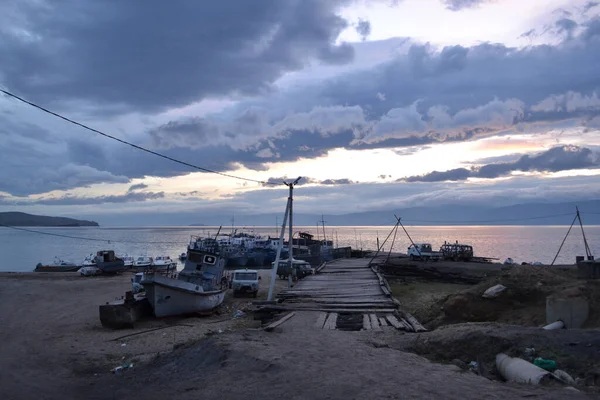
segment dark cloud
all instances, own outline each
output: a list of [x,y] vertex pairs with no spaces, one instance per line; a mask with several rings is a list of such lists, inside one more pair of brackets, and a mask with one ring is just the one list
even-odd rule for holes
[[[313,178],[307,177],[302,177],[302,178],[297,185],[316,184],[329,186],[338,185],[347,185],[357,183],[347,178],[337,179],[332,179],[318,180]],[[271,177],[266,181],[270,184],[283,184],[283,182],[292,183],[296,178],[290,178],[285,176],[283,177]],[[270,186],[265,184],[262,186]]]
[[328,179],[320,181],[318,181],[319,184],[324,185],[347,185],[357,183],[347,178],[342,178],[344,179]]
[[559,34],[564,34],[566,35],[568,39],[572,39],[575,30],[578,26],[578,23],[571,19],[567,18],[562,18],[557,21],[556,21],[555,25]]
[[460,168],[442,172],[436,171],[420,176],[413,176],[399,180],[409,182],[428,182],[461,181],[471,178],[484,178],[491,179],[509,175],[512,172],[518,171],[525,172],[553,172],[600,167],[600,155],[587,148],[567,145],[552,148],[542,153],[533,156],[527,155],[522,156],[514,162],[496,163],[484,165],[477,168],[468,169],[464,168]]
[[149,186],[143,183],[138,183],[140,184],[135,184],[130,186],[128,190],[128,192],[133,192],[137,190],[144,189],[148,187]]
[[586,13],[591,9],[599,5],[600,5],[600,2],[594,1],[589,1],[584,5],[583,12]]
[[445,4],[447,8],[453,11],[459,11],[467,8],[471,8],[476,7],[484,3],[488,3],[494,0],[440,0]]
[[412,176],[404,179],[400,179],[397,181],[416,182],[433,182],[454,181],[458,181],[465,180],[472,176],[472,171],[464,168],[459,168],[446,171],[434,171],[430,173],[420,176]]
[[360,36],[362,40],[366,40],[371,33],[371,25],[369,21],[360,19],[356,25],[355,28],[357,32]]
[[260,93],[285,72],[301,69],[307,61],[315,59],[332,64],[342,64],[352,60],[354,50],[347,44],[334,45],[338,36],[349,23],[335,13],[350,0],[323,1],[319,0],[261,0],[242,2],[234,0],[187,2],[174,6],[163,1],[111,1],[99,3],[70,0],[55,2],[15,0],[4,5],[0,19],[4,29],[0,31],[0,51],[4,56],[0,71],[5,86],[29,98],[47,104],[62,101],[84,100],[113,109],[157,110],[189,104],[208,96],[221,96],[233,93]]

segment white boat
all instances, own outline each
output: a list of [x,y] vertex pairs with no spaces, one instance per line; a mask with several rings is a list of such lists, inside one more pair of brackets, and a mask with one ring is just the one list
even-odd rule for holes
[[134,262],[133,264],[134,268],[139,269],[146,269],[150,268],[153,262],[153,258],[146,256],[139,256]]
[[159,270],[163,270],[172,268],[176,266],[176,262],[174,262],[169,256],[161,255],[157,255],[153,260],[151,267],[153,269]]
[[199,313],[209,313],[223,302],[227,288],[227,283],[223,276],[225,261],[219,254],[219,244],[213,239],[198,239],[191,242],[188,248],[187,257],[184,268],[176,278],[167,277],[153,271],[145,272],[141,282],[146,292],[146,297],[150,303],[156,317],[161,317]]
[[126,254],[124,254],[124,255],[120,257],[124,262],[125,267],[133,267],[134,263],[134,261],[133,257]]
[[91,267],[89,266],[95,267],[96,265],[95,255],[93,254],[88,255],[90,256],[86,256],[82,264],[83,267]]

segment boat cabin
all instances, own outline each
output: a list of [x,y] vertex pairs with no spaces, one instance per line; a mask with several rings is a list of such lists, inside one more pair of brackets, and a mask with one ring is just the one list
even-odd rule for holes
[[98,251],[96,255],[96,261],[99,262],[106,262],[104,263],[118,261],[118,259],[115,254],[116,253],[112,250],[108,250],[104,251]]

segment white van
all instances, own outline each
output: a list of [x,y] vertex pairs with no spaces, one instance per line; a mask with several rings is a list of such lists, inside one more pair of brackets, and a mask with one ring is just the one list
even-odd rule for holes
[[231,287],[233,290],[233,294],[235,298],[241,293],[246,293],[256,297],[259,289],[259,282],[261,278],[256,270],[243,269],[233,270],[233,275],[231,283]]

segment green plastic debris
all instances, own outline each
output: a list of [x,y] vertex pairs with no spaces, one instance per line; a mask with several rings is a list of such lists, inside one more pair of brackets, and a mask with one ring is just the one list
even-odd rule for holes
[[557,369],[556,368],[556,363],[554,360],[544,359],[540,357],[539,357],[534,360],[534,365],[535,365],[547,371],[552,372]]

